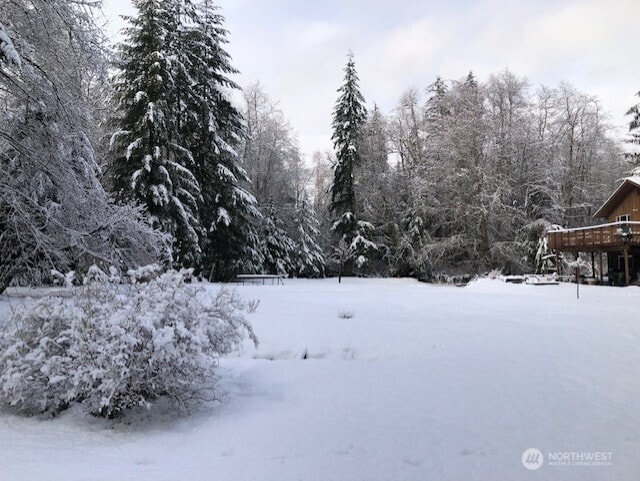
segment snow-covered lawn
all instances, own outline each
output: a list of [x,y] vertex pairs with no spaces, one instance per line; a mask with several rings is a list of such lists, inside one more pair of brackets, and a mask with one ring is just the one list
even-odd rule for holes
[[[574,285],[546,286],[513,285],[483,279],[464,288],[432,286],[405,279],[345,279],[340,286],[335,279],[311,281],[287,280],[284,286],[237,286],[244,297],[261,301],[251,320],[261,343],[257,350],[247,343],[243,352],[222,361],[220,386],[227,394],[221,403],[206,406],[191,416],[172,419],[152,412],[116,424],[94,419],[72,410],[51,422],[0,414],[0,481],[38,480],[175,481],[222,480],[422,480],[633,480],[640,470],[640,288],[582,287],[577,301]],[[537,471],[526,470],[521,457],[528,448],[538,448],[546,459]],[[575,465],[595,456],[607,466]],[[6,316],[9,308],[6,300],[0,303],[0,317]],[[550,465],[554,458],[566,465]]]

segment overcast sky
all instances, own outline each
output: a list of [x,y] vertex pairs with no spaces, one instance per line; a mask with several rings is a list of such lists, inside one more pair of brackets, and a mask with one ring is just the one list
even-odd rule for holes
[[[298,134],[302,150],[308,157],[316,150],[331,149],[331,117],[348,50],[354,51],[361,90],[371,108],[375,101],[385,114],[393,110],[403,92],[409,87],[424,88],[439,75],[445,79],[460,79],[472,70],[480,80],[507,68],[517,75],[528,79],[531,85],[555,85],[564,80],[581,90],[599,97],[613,124],[626,131],[629,118],[623,114],[640,99],[634,95],[640,90],[640,60],[638,56],[637,37],[640,8],[640,0],[327,0],[320,1],[292,0],[218,0],[229,33],[227,49],[241,74],[235,81],[244,86],[259,80],[272,99],[276,100]],[[112,32],[122,26],[117,15],[133,13],[130,0],[104,0],[104,9]]]

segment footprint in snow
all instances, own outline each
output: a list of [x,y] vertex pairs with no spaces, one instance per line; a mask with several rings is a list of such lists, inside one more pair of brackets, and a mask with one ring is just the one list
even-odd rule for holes
[[419,466],[422,464],[422,460],[420,459],[408,456],[407,456],[403,458],[403,462],[406,464],[413,466]]
[[352,452],[354,448],[354,446],[353,444],[349,444],[346,448],[342,450],[338,450],[334,451],[335,454],[340,455],[350,455]]

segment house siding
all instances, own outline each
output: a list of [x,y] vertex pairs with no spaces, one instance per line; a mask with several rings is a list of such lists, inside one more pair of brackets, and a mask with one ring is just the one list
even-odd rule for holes
[[615,222],[618,216],[627,214],[630,215],[630,221],[640,221],[640,188],[634,188],[631,192],[627,194],[623,200],[614,208],[607,218],[608,222]]

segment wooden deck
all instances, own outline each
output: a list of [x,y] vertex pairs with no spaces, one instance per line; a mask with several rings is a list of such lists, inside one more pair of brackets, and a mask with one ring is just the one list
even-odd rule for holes
[[549,248],[559,251],[597,252],[622,250],[626,246],[640,246],[640,222],[617,222],[600,225],[580,228],[551,231],[547,233],[548,244]]

